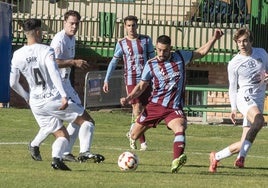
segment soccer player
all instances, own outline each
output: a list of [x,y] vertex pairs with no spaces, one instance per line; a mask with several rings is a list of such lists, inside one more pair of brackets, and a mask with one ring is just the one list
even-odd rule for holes
[[217,172],[217,165],[220,160],[231,156],[237,153],[239,153],[235,162],[234,163],[234,167],[243,168],[246,155],[255,139],[257,134],[264,124],[264,118],[262,112],[263,112],[266,86],[265,78],[268,71],[268,54],[264,49],[252,47],[253,41],[253,34],[248,28],[242,28],[237,30],[234,36],[234,40],[238,46],[239,52],[228,64],[229,94],[231,106],[231,110],[230,118],[235,125],[235,118],[238,109],[242,113],[244,118],[242,134],[240,140],[217,152],[210,152],[210,162],[209,171],[213,173]]
[[[74,59],[75,55],[75,35],[79,27],[81,17],[79,13],[73,10],[68,10],[64,15],[64,29],[57,33],[54,37],[51,43],[51,47],[55,49],[55,56],[57,64],[58,64],[64,87],[70,99],[82,107],[81,101],[77,93],[72,86],[70,81],[70,77],[71,67],[76,67],[85,70],[89,68],[89,64],[85,60],[79,59]],[[74,122],[68,123],[67,130],[70,136],[70,142],[63,156],[63,160],[67,161],[76,162],[77,160],[71,151],[75,142],[76,138],[79,137],[80,145],[80,153],[78,157],[78,160],[83,161],[87,159],[92,159],[96,162],[101,162],[105,159],[103,155],[90,153],[93,137],[95,127],[95,123],[92,117],[88,114],[86,110],[83,110],[87,117],[89,122],[89,126],[83,127]],[[45,138],[45,134],[39,133],[31,143],[30,150],[33,150],[34,148],[38,148]]]
[[[51,165],[54,169],[67,170],[72,170],[64,164],[61,158],[65,148],[68,144],[69,135],[61,120],[56,117],[64,117],[66,113],[67,118],[75,120],[75,114],[71,113],[67,113],[65,112],[68,106],[68,102],[67,95],[63,87],[54,56],[54,50],[48,46],[40,44],[42,37],[41,20],[37,19],[27,19],[23,25],[24,32],[27,38],[27,45],[15,51],[12,60],[10,79],[10,86],[29,103],[33,114],[41,130],[47,134],[53,134],[56,139],[52,146],[52,156],[53,160]],[[20,74],[21,72],[28,82],[30,93],[25,90],[19,82]]]
[[152,81],[153,89],[149,102],[142,113],[138,117],[131,133],[131,138],[135,140],[141,136],[144,132],[153,127],[156,127],[163,119],[167,126],[167,128],[173,131],[175,137],[173,143],[173,159],[171,169],[171,173],[176,173],[186,162],[187,158],[184,153],[185,145],[185,132],[187,125],[186,117],[183,111],[185,84],[185,68],[187,64],[196,59],[204,57],[209,51],[217,40],[220,39],[223,34],[220,29],[216,29],[213,36],[208,42],[198,49],[194,51],[178,50],[172,53],[171,41],[170,37],[164,35],[157,37],[156,46],[157,56],[154,58],[147,61],[142,74],[141,80],[138,84],[127,97],[123,97],[120,101],[123,106],[131,100],[139,96],[150,84]]
[[[103,89],[104,93],[108,93],[109,89],[109,80],[119,61],[119,60],[123,58],[124,66],[124,77],[126,88],[126,92],[130,93],[133,89],[139,82],[141,78],[141,75],[144,65],[148,59],[155,57],[154,48],[150,36],[142,35],[137,33],[138,24],[138,20],[136,16],[130,15],[124,18],[124,25],[127,35],[122,39],[117,42],[115,49],[114,56],[109,64],[104,82]],[[130,130],[127,134],[128,139],[137,116],[140,114],[144,107],[148,102],[148,98],[150,95],[151,89],[152,88],[148,87],[141,96],[128,102],[132,105],[132,119],[131,123]],[[147,144],[145,139],[145,135],[141,135],[140,140],[141,146],[140,150],[147,150]],[[130,147],[133,149],[137,149],[136,143],[130,138]]]

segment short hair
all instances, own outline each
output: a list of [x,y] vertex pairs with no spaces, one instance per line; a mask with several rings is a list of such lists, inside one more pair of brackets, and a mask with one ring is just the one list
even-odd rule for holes
[[136,21],[134,22],[138,23],[138,18],[136,16],[130,15],[124,18],[124,23],[125,25],[126,21]]
[[250,42],[253,42],[254,39],[252,31],[251,31],[247,28],[241,28],[237,30],[234,35],[233,38],[233,39],[236,43],[238,39],[239,38],[244,35],[246,34],[248,37]]
[[26,32],[34,30],[38,28],[41,28],[41,20],[39,19],[34,18],[30,18],[30,19],[25,20],[22,26],[23,26],[23,30]]
[[70,16],[78,17],[77,18],[79,21],[81,19],[81,15],[79,14],[80,13],[74,10],[70,10],[68,11],[64,14],[64,18],[65,22],[69,17]]
[[165,35],[162,35],[158,37],[156,42],[159,43],[169,45],[171,45],[171,40],[169,36]]

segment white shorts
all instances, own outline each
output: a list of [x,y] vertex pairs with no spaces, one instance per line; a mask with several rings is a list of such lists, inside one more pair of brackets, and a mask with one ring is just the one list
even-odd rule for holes
[[246,94],[241,92],[237,94],[237,107],[240,113],[242,113],[244,118],[243,119],[243,126],[251,126],[251,124],[247,119],[247,113],[250,108],[254,106],[257,106],[261,112],[263,112],[264,104],[264,96],[260,95],[258,96],[250,95],[246,95]]
[[68,102],[68,107],[64,110],[58,110],[58,109],[61,105],[61,97],[59,96],[51,100],[46,102],[45,105],[38,106],[36,105],[32,105],[31,108],[33,114],[39,126],[43,129],[45,128],[48,132],[52,133],[56,131],[62,127],[63,125],[63,121],[70,122],[68,123],[75,121],[77,117],[82,115],[84,113],[84,109],[82,105],[81,104],[77,104],[70,100]]

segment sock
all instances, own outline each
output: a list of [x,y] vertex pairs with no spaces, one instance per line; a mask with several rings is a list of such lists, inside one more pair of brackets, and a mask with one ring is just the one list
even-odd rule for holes
[[173,159],[179,158],[178,157],[182,154],[183,154],[185,146],[185,136],[184,132],[179,132],[175,133],[175,136],[173,144]]
[[146,142],[145,135],[143,133],[139,138],[140,144],[142,144]]
[[50,133],[45,132],[44,129],[41,128],[35,137],[31,142],[32,143],[30,143],[32,147],[37,146],[39,147],[43,141],[47,138]]
[[66,147],[68,146],[69,142],[67,139],[68,138],[63,137],[60,137],[56,138],[56,139],[52,145],[52,158],[54,158],[54,157],[62,159],[63,152],[64,152]]
[[79,135],[80,145],[80,153],[89,152],[90,152],[90,150],[93,138],[93,135],[95,127],[93,123],[88,121],[85,121],[81,126],[79,132],[78,137]]
[[246,157],[247,154],[252,144],[250,141],[246,140],[245,139],[243,143],[240,151],[237,158],[242,157]]
[[77,137],[78,137],[78,133],[79,133],[80,126],[74,123],[70,123],[67,127],[67,130],[69,134],[69,143],[65,150],[64,155],[70,154],[72,151],[72,149]]
[[221,161],[220,160],[231,156],[232,154],[229,149],[229,147],[228,147],[224,148],[224,149],[220,151],[215,154],[215,158],[217,161]]

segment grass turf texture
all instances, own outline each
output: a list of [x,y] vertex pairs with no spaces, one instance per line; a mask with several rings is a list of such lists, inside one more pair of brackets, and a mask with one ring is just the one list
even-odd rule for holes
[[[69,172],[52,170],[50,166],[51,160],[51,145],[54,140],[52,135],[42,144],[40,149],[43,158],[43,162],[37,162],[32,160],[27,149],[28,142],[34,137],[38,130],[38,127],[29,109],[11,109],[0,108],[0,151],[1,155],[0,164],[0,180],[2,188],[29,187],[59,187],[63,188],[78,187],[106,187],[104,188],[114,187],[118,188],[123,187],[142,187],[146,188],[155,187],[243,187],[267,187],[268,179],[268,166],[267,127],[263,128],[256,140],[246,160],[245,169],[237,169],[233,168],[233,164],[235,156],[228,158],[222,161],[216,174],[210,174],[208,171],[209,159],[209,153],[213,150],[218,150],[239,139],[241,134],[241,127],[237,126],[195,125],[189,125],[186,133],[187,137],[186,153],[188,158],[186,165],[180,169],[179,174],[171,174],[170,170],[172,158],[172,143],[174,138],[173,134],[162,123],[155,129],[148,130],[146,135],[149,148],[149,151],[135,151],[139,158],[140,162],[138,169],[134,172],[121,172],[117,165],[118,156],[124,151],[129,151],[129,143],[125,136],[126,132],[128,131],[131,117],[130,113],[118,111],[108,112],[90,112],[96,123],[92,152],[103,154],[106,158],[105,163],[97,164],[89,162],[85,163],[65,163],[73,170]],[[73,152],[77,157],[79,150],[78,143],[76,142]]]

